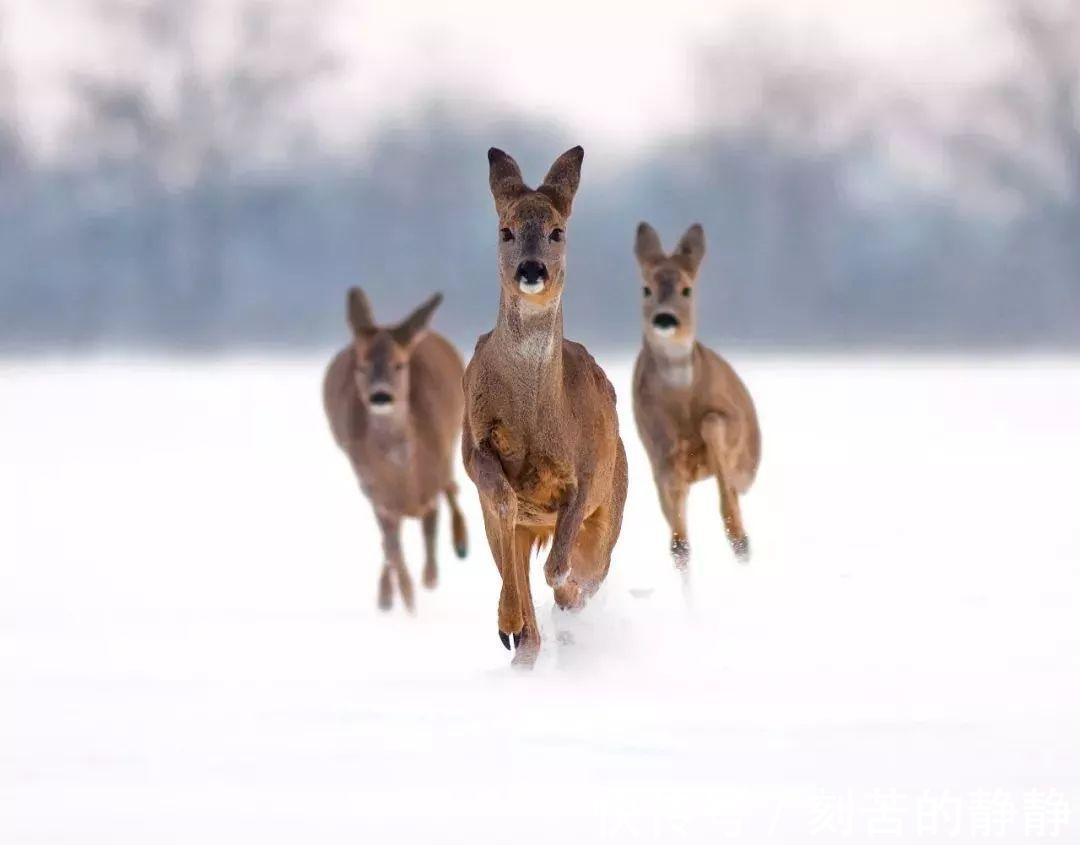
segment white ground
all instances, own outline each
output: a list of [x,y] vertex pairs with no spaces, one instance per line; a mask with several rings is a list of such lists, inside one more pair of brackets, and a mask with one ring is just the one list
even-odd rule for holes
[[[594,604],[570,624],[574,645],[556,644],[549,591],[536,588],[548,639],[535,673],[513,672],[496,635],[497,576],[483,538],[474,492],[461,473],[473,546],[467,562],[452,558],[445,518],[441,533],[443,583],[435,593],[420,592],[417,617],[375,611],[378,546],[373,520],[320,416],[321,362],[6,364],[0,370],[0,840],[5,845],[60,843],[256,843],[680,841],[981,840],[1080,839],[1080,541],[1076,492],[1080,471],[1080,364],[735,359],[758,401],[764,432],[765,464],[743,507],[756,556],[748,568],[735,563],[723,541],[713,486],[697,486],[691,509],[694,581],[688,603],[665,555],[666,535],[630,414],[628,364],[611,363],[631,465],[631,494],[611,576]],[[419,526],[411,525],[406,551],[419,575]]]

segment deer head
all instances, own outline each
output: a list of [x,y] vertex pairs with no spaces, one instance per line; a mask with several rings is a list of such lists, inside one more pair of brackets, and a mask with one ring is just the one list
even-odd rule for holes
[[693,224],[681,238],[674,252],[669,255],[665,253],[658,234],[648,223],[643,222],[638,225],[635,243],[635,253],[643,278],[643,326],[647,340],[662,347],[674,349],[688,349],[694,342],[696,330],[694,296],[698,271],[705,252],[704,232],[700,224]]
[[489,149],[490,184],[499,220],[499,241],[498,254],[500,278],[504,290],[510,297],[523,299],[532,306],[547,307],[559,300],[565,280],[566,229],[574,196],[578,188],[584,151],[578,145],[561,155],[551,167],[540,187],[534,190],[525,185],[520,169],[512,157],[497,148]]
[[353,333],[356,364],[354,378],[361,400],[372,415],[387,417],[402,417],[408,412],[409,386],[409,362],[412,351],[424,336],[430,317],[442,300],[442,294],[435,294],[400,323],[391,327],[381,327],[375,324],[369,301],[361,288],[354,287],[348,292],[347,307],[348,321]]

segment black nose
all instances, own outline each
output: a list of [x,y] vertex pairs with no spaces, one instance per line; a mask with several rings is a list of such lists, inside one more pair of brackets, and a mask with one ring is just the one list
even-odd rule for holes
[[518,282],[523,281],[530,285],[534,285],[541,281],[546,281],[548,278],[548,272],[546,266],[541,262],[534,260],[528,260],[520,263],[517,269],[516,278]]
[[393,397],[389,392],[383,391],[378,391],[373,393],[369,396],[369,400],[372,405],[381,406],[385,406],[393,403]]
[[679,326],[679,320],[675,315],[667,312],[656,314],[652,321],[654,327],[664,329],[675,328]]

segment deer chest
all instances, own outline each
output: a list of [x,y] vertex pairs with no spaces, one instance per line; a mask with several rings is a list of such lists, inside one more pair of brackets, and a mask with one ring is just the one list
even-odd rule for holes
[[503,424],[495,424],[491,431],[491,444],[498,454],[507,478],[516,493],[524,516],[540,516],[554,513],[565,498],[567,490],[575,483],[572,463],[548,447],[556,444],[529,442],[522,435]]

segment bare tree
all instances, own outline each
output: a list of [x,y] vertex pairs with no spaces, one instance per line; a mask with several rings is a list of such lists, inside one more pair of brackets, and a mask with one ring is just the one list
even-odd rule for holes
[[0,5],[0,202],[6,197],[9,187],[22,171],[25,164],[23,148],[19,128],[18,108],[14,76],[6,57],[5,43],[6,29],[6,9]]
[[832,46],[800,37],[796,39],[774,24],[748,18],[737,25],[727,39],[700,52],[695,83],[700,118],[714,126],[731,132],[752,132],[763,140],[808,154],[847,148],[863,134],[872,119],[865,88],[842,52]]
[[1009,41],[1014,46],[1013,59],[1000,79],[979,94],[956,146],[962,165],[982,183],[1014,202],[1026,224],[1021,244],[1032,255],[1031,265],[1053,274],[1058,281],[1048,289],[1059,301],[1049,310],[1080,311],[1080,182],[1080,0],[1001,0]]
[[283,0],[238,0],[226,5],[208,0],[97,0],[95,8],[115,60],[99,72],[78,72],[73,80],[83,108],[82,123],[74,137],[81,155],[93,157],[96,170],[111,175],[103,190],[117,192],[146,207],[146,231],[131,234],[141,243],[143,271],[163,301],[157,310],[178,319],[204,322],[223,297],[230,182],[238,172],[288,154],[291,146],[308,129],[296,115],[298,101],[310,85],[335,65],[313,28],[322,4],[317,0],[301,9]]
[[1067,204],[1080,203],[1080,0],[1002,0],[1011,41],[1015,49],[1015,60],[1002,79],[978,95],[972,117],[976,121],[965,141],[974,163],[982,168],[986,176],[1003,188],[1015,191],[1030,201],[1043,202],[1052,195]]
[[[720,190],[738,192],[745,207],[737,225],[745,230],[729,247],[729,254],[746,256],[744,288],[758,302],[785,301],[785,318],[796,322],[811,319],[817,297],[831,293],[839,284],[838,253],[848,169],[874,128],[873,113],[844,55],[802,38],[793,38],[773,24],[744,20],[725,41],[708,46],[699,56],[695,86],[699,116],[708,128],[705,146],[717,150],[738,146]],[[720,172],[721,162],[711,164],[709,172]]]

